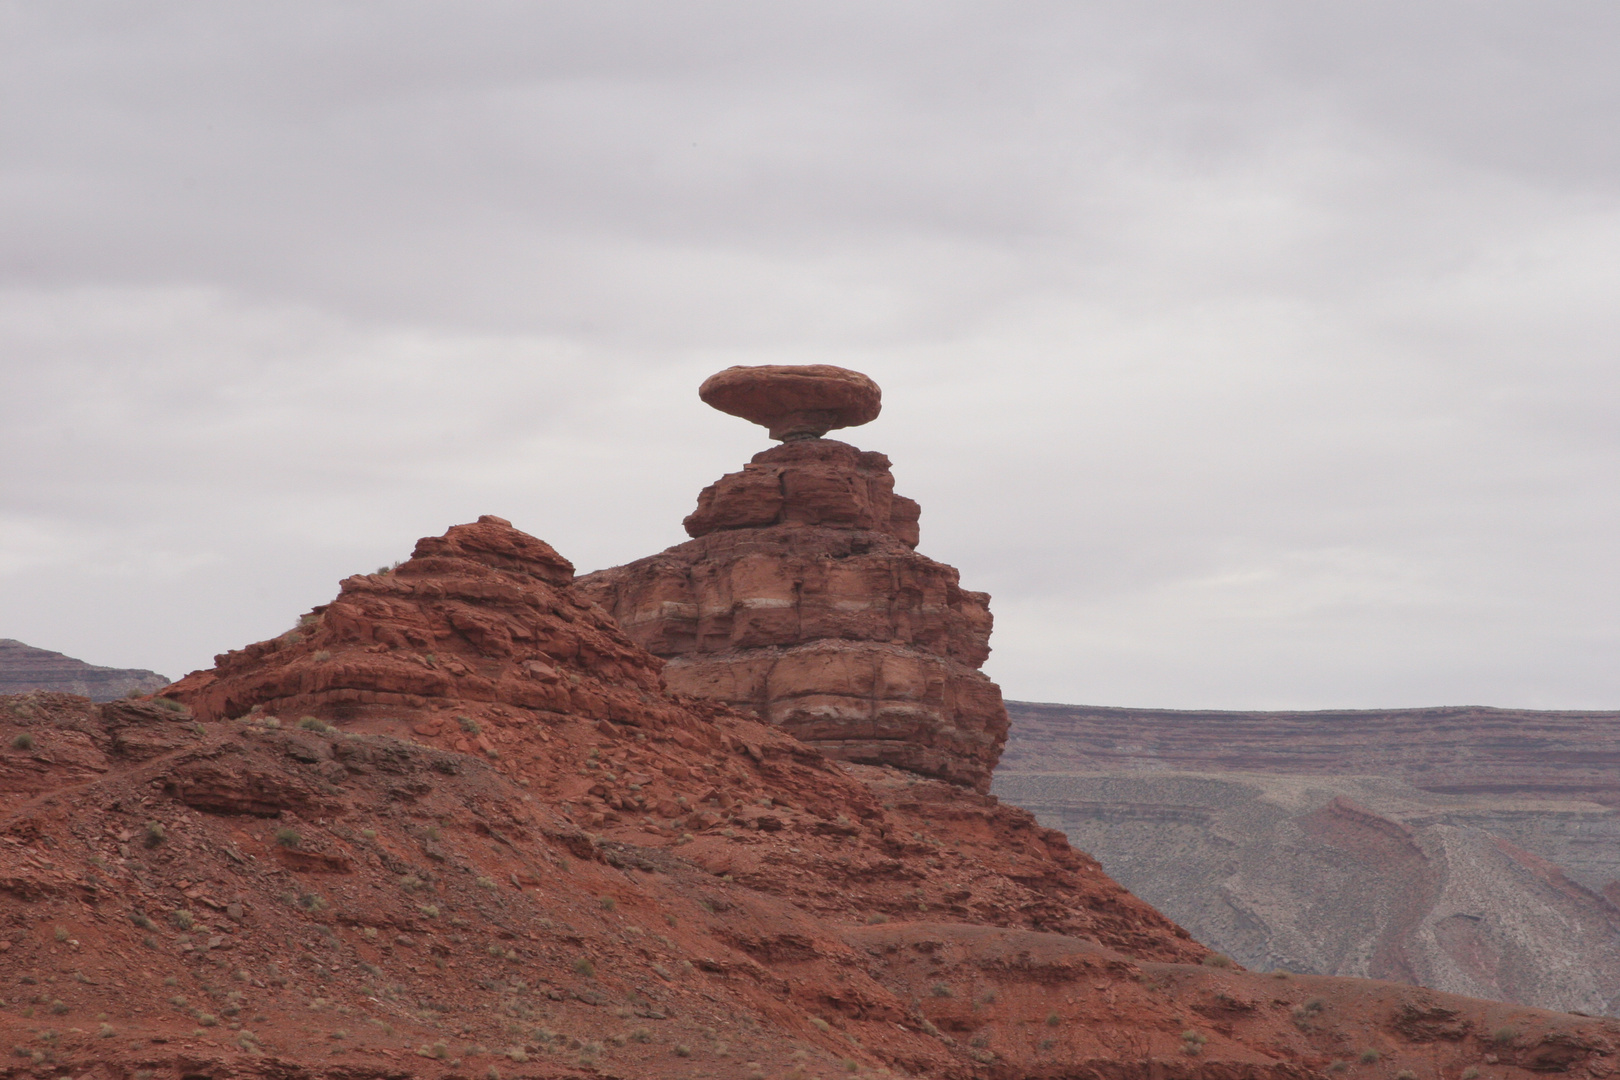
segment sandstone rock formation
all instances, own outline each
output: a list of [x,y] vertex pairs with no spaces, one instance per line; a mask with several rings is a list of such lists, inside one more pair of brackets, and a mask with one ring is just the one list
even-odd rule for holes
[[862,425],[876,418],[881,409],[881,391],[874,381],[860,373],[828,365],[733,366],[708,378],[699,388],[699,397],[714,408],[765,426],[773,439],[788,440],[822,437],[830,430]]
[[33,647],[13,639],[0,639],[0,694],[14,694],[37,690],[83,695],[97,701],[109,701],[133,691],[151,693],[170,682],[165,676],[143,669],[117,669],[92,665],[60,653]]
[[[636,643],[668,661],[664,678],[678,692],[717,700],[752,714],[841,760],[888,765],[986,791],[1008,723],[997,686],[977,670],[988,657],[992,622],[986,594],[961,589],[956,570],[917,553],[919,507],[895,493],[888,458],[833,440],[807,437],[766,451],[703,491],[685,525],[692,540],[646,559],[581,577],[578,589],[608,610]],[[769,383],[749,383],[751,408],[758,417],[788,413],[805,399],[790,394],[774,405]]]
[[1015,726],[994,789],[1099,858],[1112,875],[1213,946],[1252,967],[1383,978],[1530,1005],[1612,1015],[1620,1012],[1620,812],[1613,804],[1614,776],[1601,765],[1620,743],[1620,715],[1444,709],[1352,713],[1195,713],[1041,705],[1008,703]]
[[414,1077],[792,1078],[900,1075],[952,1080],[1082,1076],[1295,1080],[1356,1067],[1372,1051],[1379,1075],[1517,1080],[1553,1070],[1600,1078],[1612,1072],[1620,1025],[1352,979],[1256,976],[1221,964],[1050,831],[991,798],[889,768],[842,763],[724,706],[660,691],[658,665],[567,583],[567,565],[542,543],[488,517],[426,541],[393,573],[347,579],[338,597],[277,639],[227,654],[152,700],[95,704],[46,692],[0,699],[0,1040],[9,1050],[7,1076],[376,1079]]

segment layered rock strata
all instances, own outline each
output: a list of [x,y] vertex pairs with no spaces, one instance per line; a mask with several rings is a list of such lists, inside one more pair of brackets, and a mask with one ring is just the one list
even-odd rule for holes
[[724,702],[770,723],[840,760],[893,766],[986,791],[1008,725],[998,686],[977,670],[988,657],[992,622],[986,594],[961,588],[957,570],[917,553],[919,506],[895,493],[888,458],[835,440],[796,440],[758,454],[741,472],[729,474],[703,491],[684,526],[693,539],[649,558],[581,577],[578,589],[608,610],[636,643],[668,661],[664,675],[673,690]]
[[1081,772],[1146,771],[1244,771],[1318,776],[1387,775],[1435,793],[1581,799],[1620,807],[1620,711],[1542,711],[1471,706],[1411,709],[1248,712],[1141,709],[1019,702],[1010,704],[1019,736],[1007,750],[1009,767]]
[[333,602],[314,609],[292,630],[276,638],[216,656],[214,669],[189,675],[164,692],[205,720],[232,719],[260,711],[341,721],[409,716],[418,732],[456,726],[453,715],[470,716],[460,747],[475,750],[489,739],[473,732],[479,716],[500,717],[515,709],[619,721],[635,716],[654,723],[664,708],[647,697],[661,688],[658,662],[633,644],[612,621],[569,590],[574,567],[544,542],[513,528],[506,520],[489,515],[418,542],[411,558],[390,571],[348,577]]
[[131,692],[150,693],[166,685],[170,681],[160,674],[144,669],[118,669],[93,665],[58,652],[37,648],[13,639],[0,639],[0,694],[14,694],[37,690],[82,695],[99,702],[109,701]]
[[1614,1015],[1620,1010],[1620,813],[1613,763],[1620,739],[1618,714],[1457,708],[1299,713],[1186,712],[1009,703],[1013,726],[994,789],[1099,858],[1113,876],[1212,945],[1248,966],[1387,979],[1536,1006]]

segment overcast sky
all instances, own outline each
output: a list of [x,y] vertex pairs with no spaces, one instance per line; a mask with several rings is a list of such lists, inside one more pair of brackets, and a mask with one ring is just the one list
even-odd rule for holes
[[842,2],[34,3],[0,5],[0,634],[100,663],[185,674],[221,651],[282,632],[348,574],[406,557],[417,538],[492,512],[547,540],[586,571],[673,545],[700,488],[770,444],[762,430],[703,407],[696,384],[727,364],[827,362],[865,370],[885,388],[884,415],[845,438],[893,458],[899,490],[922,501],[922,552],[960,567],[965,586],[991,591],[997,626],[989,672],[1012,698],[1165,707],[1367,707],[1445,704],[1620,708],[1620,5],[1593,2]]

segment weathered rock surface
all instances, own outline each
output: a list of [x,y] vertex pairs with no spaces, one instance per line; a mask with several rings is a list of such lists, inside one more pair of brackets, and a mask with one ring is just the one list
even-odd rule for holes
[[[1210,954],[1025,813],[961,788],[887,768],[846,764],[723,706],[660,691],[657,664],[567,583],[567,565],[541,543],[489,518],[427,541],[394,573],[347,580],[339,597],[278,639],[229,654],[150,701],[103,704],[56,693],[0,698],[0,1044],[11,1049],[4,1076],[385,1079],[416,1076],[797,1078],[897,1074],[951,1080],[1081,1076],[1304,1080],[1370,1049],[1383,1073],[1449,1080],[1480,1064],[1497,1080],[1562,1070],[1599,1078],[1612,1072],[1620,1025],[1353,979],[1268,977],[1196,962]],[[529,681],[568,692],[523,705]]]
[[60,653],[34,647],[13,639],[0,639],[0,694],[15,694],[38,690],[75,694],[88,697],[95,701],[109,701],[131,692],[150,693],[170,682],[166,677],[145,669],[118,669],[92,665]]
[[1614,715],[1447,709],[1351,713],[1190,713],[1012,703],[1013,731],[994,789],[1099,858],[1114,877],[1192,930],[1195,936],[1252,967],[1375,977],[1536,1006],[1607,1014],[1620,1010],[1620,809],[1593,800],[1614,796],[1601,762],[1612,749]]
[[881,392],[876,383],[862,373],[829,365],[732,366],[708,378],[699,388],[699,397],[713,408],[767,427],[773,439],[784,440],[818,438],[832,430],[862,425],[876,418],[881,410]]
[[636,643],[668,661],[664,675],[672,690],[720,701],[752,714],[841,760],[889,765],[986,791],[1007,727],[998,687],[977,670],[988,656],[992,622],[986,594],[961,589],[957,571],[917,553],[919,509],[916,502],[894,494],[888,458],[829,439],[795,441],[758,454],[744,469],[705,488],[685,526],[694,539],[649,558],[581,577],[578,589],[608,610]]

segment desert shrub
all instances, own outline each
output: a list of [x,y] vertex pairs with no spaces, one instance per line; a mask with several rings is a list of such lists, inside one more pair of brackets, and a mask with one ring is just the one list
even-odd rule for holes
[[613,912],[616,908],[616,901],[614,897],[610,896],[603,896],[598,899],[600,906],[604,911]]
[[130,915],[131,922],[139,928],[145,930],[152,930],[156,928],[156,924],[144,913],[136,912]]
[[1492,1041],[1498,1045],[1507,1045],[1513,1042],[1517,1034],[1516,1030],[1512,1027],[1504,1026],[1493,1032],[1492,1037]]
[[116,1030],[109,1024],[104,1022],[100,1024],[97,1034],[99,1038],[113,1038],[116,1034]]
[[290,827],[281,827],[274,832],[274,840],[276,844],[289,848],[298,848],[302,842],[300,834],[294,829]]
[[889,916],[883,913],[878,912],[874,912],[867,915],[866,921],[868,925],[879,925],[889,922]]
[[825,1020],[819,1017],[813,1016],[808,1020],[817,1030],[824,1033],[830,1030],[830,1024]]
[[674,1052],[678,1057],[687,1058],[692,1055],[692,1050],[684,1044],[679,1044],[674,1048]]
[[491,890],[497,888],[496,882],[491,878],[484,876],[480,876],[475,880],[478,887]]
[[195,916],[187,909],[178,909],[171,914],[171,920],[176,927],[184,931],[191,931],[195,925]]
[[1181,1036],[1183,1053],[1190,1056],[1198,1056],[1202,1051],[1203,1047],[1207,1041],[1207,1037],[1198,1031],[1190,1029],[1183,1032]]
[[433,904],[418,905],[418,910],[426,917],[432,919],[438,918],[440,914],[440,908]]
[[64,927],[60,926],[56,926],[53,931],[53,935],[56,941],[60,942],[64,942],[68,940],[70,936],[69,931]]
[[330,651],[322,649],[316,652],[313,657],[316,662],[325,662],[330,660],[332,655]]
[[166,840],[166,829],[161,823],[153,821],[146,824],[144,831],[144,845],[149,848],[154,848]]
[[1047,1016],[1045,1020],[1046,1025],[1052,1027],[1056,1027],[1060,1025],[1061,1019],[1057,1012],[1053,1009]]
[[1346,1071],[1350,1068],[1349,1062],[1342,1060],[1334,1060],[1328,1067],[1329,1073],[1342,1073]]
[[1225,969],[1234,967],[1234,963],[1231,958],[1223,954],[1217,953],[1213,953],[1203,958],[1201,963],[1206,966]]
[[931,987],[930,992],[932,996],[940,998],[949,998],[953,996],[953,991],[946,983],[936,983]]
[[456,719],[458,724],[463,732],[474,735],[481,735],[481,728],[477,721],[470,717],[457,715]]
[[581,976],[587,978],[594,977],[595,973],[595,967],[591,960],[587,957],[580,957],[575,962],[572,969]]
[[1480,1070],[1475,1066],[1470,1066],[1461,1073],[1461,1080],[1476,1080],[1480,1075]]
[[1394,1080],[1416,1080],[1416,1074],[1413,1070],[1405,1069],[1396,1073]]
[[32,750],[36,745],[34,737],[28,733],[20,733],[13,739],[11,744],[14,749],[25,751]]
[[1374,1064],[1378,1062],[1381,1056],[1377,1050],[1369,1048],[1361,1052],[1359,1056],[1359,1061],[1363,1064]]
[[298,725],[299,729],[307,730],[319,733],[323,733],[331,729],[324,721],[316,717],[307,715],[300,718]]

